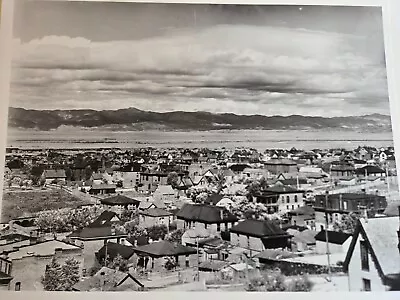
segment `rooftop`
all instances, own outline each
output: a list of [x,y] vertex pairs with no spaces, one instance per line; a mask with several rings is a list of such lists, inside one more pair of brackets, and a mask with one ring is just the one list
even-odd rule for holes
[[233,233],[243,234],[244,235],[262,238],[270,237],[274,237],[287,236],[288,234],[279,227],[279,226],[268,220],[245,220],[240,222],[236,225],[232,227],[230,231]]

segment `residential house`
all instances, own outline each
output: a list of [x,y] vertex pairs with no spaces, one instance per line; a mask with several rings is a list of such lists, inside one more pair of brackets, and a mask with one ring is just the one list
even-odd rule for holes
[[315,231],[315,211],[313,207],[306,205],[300,207],[288,212],[288,215],[290,219],[291,225],[298,226],[304,226],[310,229],[314,229]]
[[103,173],[93,173],[90,178],[90,182],[91,181],[93,185],[100,185],[104,183],[105,183],[106,179],[104,178]]
[[242,173],[244,176],[244,178],[255,179],[253,180],[258,180],[262,178],[268,178],[269,175],[268,170],[261,168],[245,168]]
[[[12,262],[10,260],[0,257],[0,292],[2,291],[6,291],[11,289],[11,286],[10,282],[12,281],[13,277],[11,276]],[[14,289],[18,289],[21,286],[16,285]]]
[[352,165],[344,164],[333,164],[335,165],[330,165],[330,176],[333,178],[349,177],[354,175],[355,170],[353,166]]
[[238,221],[237,217],[236,217],[223,207],[212,206],[204,204],[184,204],[183,206],[176,214],[178,228],[182,228],[187,229],[194,227],[198,227],[207,229],[210,233],[215,234],[219,234],[223,231],[226,232]]
[[336,253],[347,253],[350,245],[351,239],[351,234],[343,232],[335,231],[329,231],[322,230],[315,236],[316,244],[316,253],[321,254],[327,254],[329,250],[329,254]]
[[192,163],[188,168],[188,175],[193,178],[197,176],[201,176],[202,175],[208,170],[212,168],[212,165],[208,163],[204,162],[200,163]]
[[72,290],[78,292],[115,291],[143,291],[145,288],[143,284],[131,274],[123,272],[113,269],[107,267],[103,267],[93,276],[85,278],[77,283],[72,287]]
[[357,181],[357,178],[354,176],[351,176],[347,177],[341,177],[336,180],[337,185],[346,186],[352,186],[356,185]]
[[213,194],[209,195],[208,196],[204,201],[205,204],[212,205],[216,205],[221,201],[224,196],[222,194],[216,193],[211,193]]
[[301,190],[309,189],[308,188],[312,185],[308,183],[307,179],[303,177],[303,178],[297,176],[296,178],[287,178],[289,179],[284,178],[280,178],[276,180],[275,185],[278,185],[287,186]]
[[136,268],[141,269],[159,271],[165,269],[165,258],[169,257],[173,258],[176,264],[182,267],[185,266],[189,266],[190,257],[194,257],[197,252],[195,248],[189,247],[163,240],[163,241],[152,242],[152,243],[146,245],[140,246],[134,248],[135,254],[134,258],[133,258],[136,262]]
[[99,250],[102,246],[109,242],[120,243],[122,240],[127,238],[126,234],[115,229],[113,225],[103,224],[105,225],[92,226],[94,227],[89,226],[75,231],[66,238],[73,243],[83,247],[84,265],[84,274],[94,267],[96,263],[95,252]]
[[281,173],[291,173],[296,172],[298,171],[298,167],[296,162],[292,160],[288,159],[271,159],[269,160],[264,162],[265,168],[271,173],[277,175]]
[[82,249],[79,247],[62,241],[54,240],[50,240],[30,245],[22,246],[7,253],[5,257],[6,263],[11,262],[11,271],[10,275],[13,277],[10,283],[10,289],[15,290],[13,289],[28,291],[34,290],[38,291],[43,290],[41,279],[45,272],[47,263],[49,265],[54,256],[60,264],[63,264],[65,260],[72,258],[78,260],[80,268],[79,272],[81,273],[83,260]]
[[108,242],[100,249],[95,254],[97,261],[101,264],[99,265],[104,265],[105,263],[105,259],[107,259],[107,262],[112,262],[115,258],[119,256],[129,264],[133,262],[131,259],[134,253],[134,247],[122,244],[110,242]]
[[121,223],[121,219],[119,217],[115,212],[111,211],[105,211],[101,213],[99,217],[96,218],[88,227],[96,228],[101,227],[105,227],[110,226],[117,225]]
[[356,171],[355,171],[358,176],[362,176],[366,177],[370,176],[381,177],[386,177],[386,171],[379,167],[374,165],[368,165],[361,168],[356,169]]
[[140,211],[140,215],[139,222],[140,225],[146,228],[154,226],[166,225],[165,226],[169,227],[174,220],[174,217],[172,213],[164,209],[153,207]]
[[177,193],[174,190],[171,185],[159,185],[156,189],[153,194],[153,197],[155,201],[162,202],[167,206],[171,206],[173,203]]
[[115,194],[116,192],[116,185],[112,184],[97,184],[99,185],[93,184],[90,189],[89,192],[89,194],[96,195],[102,195]]
[[117,195],[113,196],[103,199],[101,199],[100,202],[107,210],[110,210],[118,214],[122,213],[122,211],[127,210],[137,209],[140,205],[140,201],[123,195]]
[[152,193],[156,190],[159,185],[168,185],[167,179],[168,177],[168,173],[154,172],[141,172],[140,175],[140,182],[138,190],[142,192],[147,192]]
[[300,207],[304,205],[304,191],[288,186],[280,185],[276,185],[263,190],[263,194],[268,193],[277,195],[278,199],[277,203],[278,205],[278,210],[275,212],[285,213]]
[[260,252],[266,249],[286,248],[290,246],[289,240],[291,236],[284,231],[276,224],[269,220],[252,220],[248,219],[240,222],[230,229],[230,244],[253,251]]
[[349,287],[350,291],[370,291],[374,292],[391,290],[400,291],[400,264],[399,259],[400,243],[399,216],[391,217],[367,219],[360,219],[358,223],[349,248],[344,265],[344,269],[349,278]]
[[42,177],[45,181],[45,184],[51,184],[53,183],[62,184],[66,182],[66,175],[65,170],[61,169],[56,170],[54,169],[48,169],[50,170],[45,170],[42,175]]

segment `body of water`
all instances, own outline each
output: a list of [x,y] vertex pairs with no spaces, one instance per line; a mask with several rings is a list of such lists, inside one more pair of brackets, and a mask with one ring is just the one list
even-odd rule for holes
[[212,131],[192,131],[188,132],[178,131],[109,131],[105,130],[68,128],[51,131],[18,130],[10,129],[8,135],[8,146],[23,148],[71,149],[106,148],[142,148],[146,147],[165,148],[181,147],[186,148],[222,148],[251,147],[259,150],[272,149],[289,149],[293,147],[304,150],[337,148],[354,149],[360,146],[386,147],[393,146],[393,137],[391,132],[370,133],[347,131],[302,131],[290,130],[286,131],[266,130],[234,130]]

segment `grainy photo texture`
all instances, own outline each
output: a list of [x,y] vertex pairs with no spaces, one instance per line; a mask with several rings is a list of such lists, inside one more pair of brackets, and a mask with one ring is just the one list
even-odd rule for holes
[[391,291],[400,289],[399,230],[399,196],[386,73],[382,12],[381,7],[131,3],[16,1],[14,21],[12,73],[0,232],[0,286],[2,290],[29,291],[245,291],[273,292]]

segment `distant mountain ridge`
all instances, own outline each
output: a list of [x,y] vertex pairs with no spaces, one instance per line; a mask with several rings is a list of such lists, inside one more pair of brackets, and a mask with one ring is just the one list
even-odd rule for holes
[[98,111],[85,109],[79,110],[36,110],[10,107],[9,112],[9,128],[16,128],[46,130],[51,130],[66,126],[89,128],[105,128],[123,130],[142,130],[151,129],[174,130],[210,130],[233,129],[238,130],[242,129],[285,130],[321,129],[366,130],[391,130],[391,119],[389,115],[373,114],[361,116],[331,117],[333,118],[304,116],[298,115],[284,116],[238,115],[231,113],[218,114],[207,112],[186,112],[180,111],[160,113],[156,112],[144,111],[134,108]]

